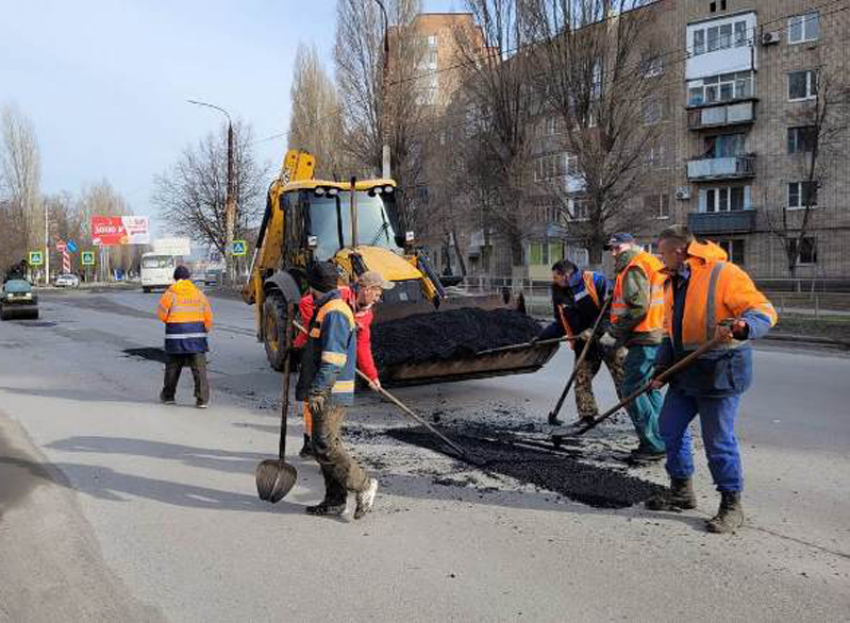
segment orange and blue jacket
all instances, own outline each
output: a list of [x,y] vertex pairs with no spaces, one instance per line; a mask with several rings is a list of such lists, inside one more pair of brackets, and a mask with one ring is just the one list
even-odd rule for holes
[[205,295],[189,280],[180,280],[171,286],[161,297],[157,314],[160,320],[166,324],[165,351],[171,354],[185,354],[208,352],[207,334],[211,330],[213,318],[211,307]]
[[664,338],[656,359],[657,368],[662,369],[714,338],[716,326],[724,321],[739,319],[746,323],[746,339],[737,339],[705,354],[692,365],[673,377],[670,386],[690,395],[708,397],[720,397],[740,394],[748,388],[752,380],[752,351],[749,341],[764,336],[779,319],[772,304],[756,287],[749,275],[739,267],[727,261],[727,255],[719,246],[711,242],[694,242],[687,248],[688,257],[682,270],[674,275],[668,275],[664,283]]
[[355,382],[356,348],[355,328],[356,324],[353,311],[349,305],[342,297],[340,290],[335,290],[324,295],[315,302],[315,312],[309,327],[309,336],[302,358],[302,365],[296,388],[296,400],[306,400],[312,395],[329,395],[336,403],[349,405],[353,403]]

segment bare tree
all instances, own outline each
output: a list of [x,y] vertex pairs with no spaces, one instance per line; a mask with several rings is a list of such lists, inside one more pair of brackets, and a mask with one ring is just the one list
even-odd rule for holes
[[[152,203],[159,208],[163,220],[170,225],[176,234],[187,236],[198,242],[213,245],[224,257],[226,244],[227,137],[227,126],[223,125],[218,133],[210,133],[196,145],[186,147],[176,164],[168,171],[155,177]],[[236,206],[235,238],[245,236],[249,229],[256,224],[264,210],[263,199],[269,172],[267,166],[261,166],[256,162],[252,149],[252,129],[246,124],[237,121],[234,125],[234,167]]]
[[[591,263],[601,262],[602,248],[611,230],[631,230],[639,226],[640,212],[632,198],[640,187],[643,159],[647,149],[657,139],[659,118],[666,102],[657,92],[662,58],[652,32],[652,26],[658,15],[650,0],[531,0],[524,5],[526,25],[535,44],[528,53],[535,77],[533,84],[546,112],[560,119],[563,129],[563,150],[571,157],[569,175],[580,182],[580,191],[561,185],[556,192],[570,235],[579,239],[588,250]],[[581,206],[581,214],[577,213],[576,206]]]
[[422,81],[417,78],[425,48],[415,30],[415,19],[421,8],[421,0],[392,0],[386,3],[391,32],[385,33],[379,5],[375,0],[338,0],[335,51],[336,75],[345,129],[345,147],[355,164],[354,171],[364,175],[372,175],[381,170],[383,146],[389,145],[393,177],[399,185],[398,205],[405,223],[411,223],[413,219],[411,212],[412,198],[406,190],[415,186],[421,171],[421,155],[416,143],[416,136],[423,117]]
[[296,53],[294,77],[291,92],[291,111],[289,137],[289,148],[305,150],[314,155],[317,161],[316,175],[321,178],[344,179],[348,172],[344,150],[341,147],[341,140],[344,134],[339,100],[334,83],[326,74],[319,59],[315,46],[307,46],[300,44]]
[[[133,210],[122,195],[116,191],[108,180],[104,179],[98,182],[84,186],[75,204],[69,212],[64,226],[69,236],[77,235],[80,248],[90,248],[92,243],[91,232],[91,221],[93,216],[118,216],[133,215]],[[138,245],[108,246],[101,256],[98,268],[101,274],[101,278],[106,279],[111,269],[129,270],[138,268],[142,247]],[[57,223],[57,238],[61,235],[63,228],[62,223]]]
[[[472,192],[487,212],[481,216],[486,238],[492,227],[507,240],[513,266],[523,265],[523,241],[526,233],[525,198],[530,187],[531,153],[534,144],[533,123],[540,106],[536,98],[528,98],[528,68],[526,55],[521,52],[530,43],[518,12],[520,4],[509,0],[468,0],[467,5],[483,35],[483,42],[476,39],[476,33],[460,29],[455,33],[460,61],[457,66],[463,74],[462,97],[465,103],[466,130],[469,149],[466,154],[466,171],[476,187]],[[491,246],[488,238],[484,246]]]
[[4,106],[0,112],[0,213],[2,236],[0,248],[0,265],[6,265],[12,261],[19,261],[26,256],[27,251],[43,241],[43,226],[39,227],[43,215],[39,206],[40,170],[41,166],[39,150],[34,128],[30,120],[14,106]]
[[[781,242],[790,276],[794,277],[801,259],[804,254],[813,260],[817,253],[816,241],[810,237],[818,201],[818,192],[830,179],[833,172],[846,170],[848,121],[850,123],[850,85],[842,78],[841,69],[830,72],[820,71],[814,76],[814,98],[792,117],[793,127],[789,128],[788,151],[796,154],[796,178],[793,190],[789,190],[787,200],[777,215],[765,208],[765,213],[769,229]],[[795,205],[789,205],[793,197]]]

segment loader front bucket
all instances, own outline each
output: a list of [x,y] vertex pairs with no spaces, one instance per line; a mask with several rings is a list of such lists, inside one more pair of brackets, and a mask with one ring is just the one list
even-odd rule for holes
[[523,296],[513,299],[506,295],[452,296],[441,300],[438,308],[429,302],[409,303],[381,303],[376,306],[372,343],[382,382],[388,385],[405,385],[447,382],[533,372],[537,371],[551,359],[559,345],[555,344],[480,355],[482,351],[529,341],[540,332],[540,325],[526,314]]

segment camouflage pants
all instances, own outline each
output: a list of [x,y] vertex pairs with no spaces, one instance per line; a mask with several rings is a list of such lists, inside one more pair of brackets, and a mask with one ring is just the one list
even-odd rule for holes
[[[575,396],[577,411],[580,418],[587,418],[599,416],[599,409],[593,391],[592,382],[604,362],[610,373],[614,382],[617,393],[621,398],[621,389],[624,373],[624,362],[627,351],[624,347],[615,351],[606,350],[592,345],[585,359],[577,370],[575,381]],[[577,347],[576,359],[579,355],[580,351]]]
[[330,504],[344,504],[347,498],[347,491],[362,491],[368,483],[368,475],[346,451],[341,439],[341,427],[346,414],[344,408],[326,399],[318,409],[314,405],[310,406],[312,418],[312,441],[315,457],[320,465],[325,484],[325,501]]

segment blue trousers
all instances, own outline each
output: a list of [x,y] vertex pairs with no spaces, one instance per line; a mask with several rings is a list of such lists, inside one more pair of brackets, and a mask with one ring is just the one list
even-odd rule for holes
[[692,439],[687,426],[699,412],[703,442],[710,470],[718,491],[740,492],[743,488],[742,467],[734,427],[740,395],[714,398],[691,396],[671,386],[667,391],[659,422],[661,435],[666,447],[666,469],[671,478],[689,479],[694,471],[692,456]]
[[[665,446],[659,432],[659,414],[661,410],[663,400],[661,391],[652,390],[640,396],[629,405],[628,411],[639,439],[639,450],[649,452],[664,452]],[[652,378],[656,353],[659,347],[654,345],[635,345],[629,347],[624,363],[624,370],[621,394],[625,396],[646,385]]]

